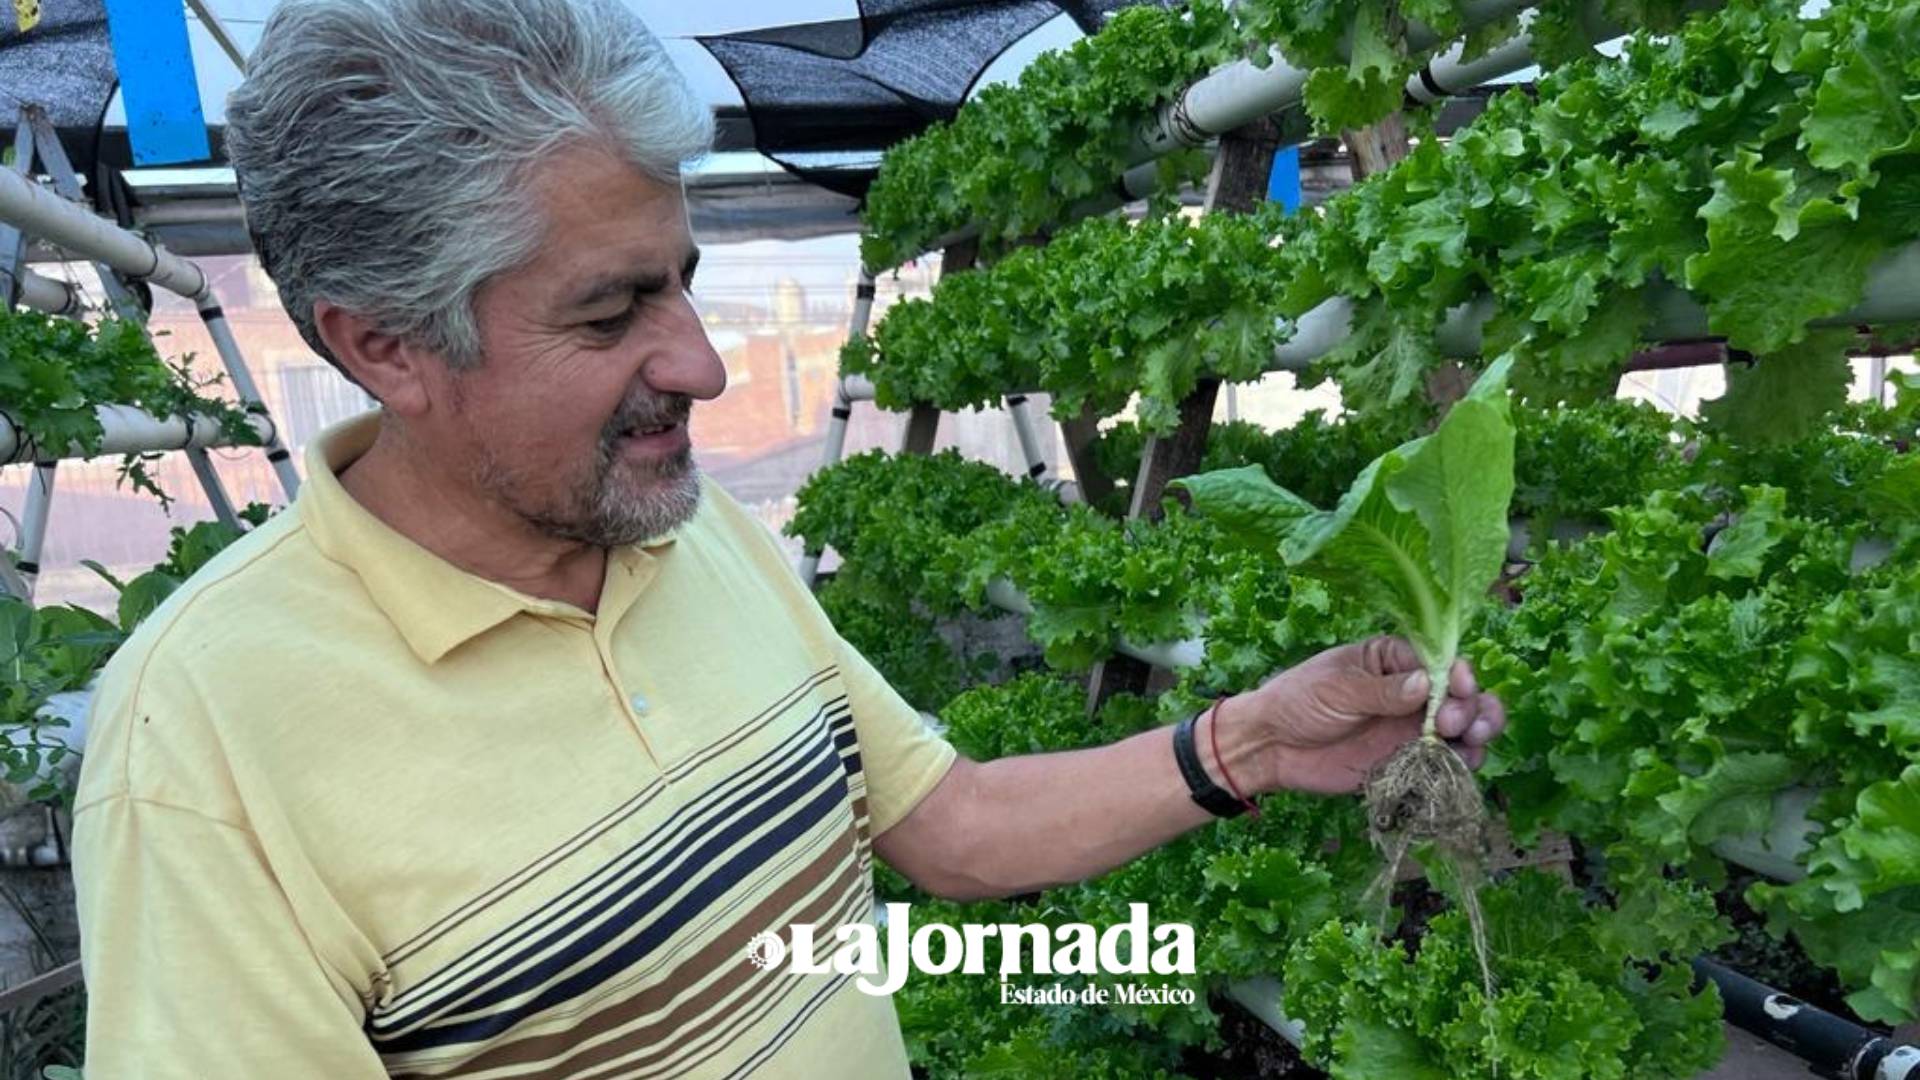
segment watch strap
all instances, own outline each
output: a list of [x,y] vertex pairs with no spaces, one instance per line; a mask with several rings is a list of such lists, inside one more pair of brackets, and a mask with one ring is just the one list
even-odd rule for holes
[[1173,740],[1174,756],[1179,769],[1188,786],[1192,801],[1219,818],[1234,818],[1246,812],[1248,805],[1213,782],[1204,769],[1195,745],[1195,728],[1202,713],[1187,717],[1175,726]]

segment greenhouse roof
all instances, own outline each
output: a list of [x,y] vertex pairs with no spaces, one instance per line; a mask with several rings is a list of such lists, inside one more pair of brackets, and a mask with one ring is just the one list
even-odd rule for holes
[[[813,235],[854,228],[851,198],[863,193],[884,148],[951,114],[979,86],[1014,77],[1040,51],[1069,43],[1133,0],[720,0],[696,5],[624,0],[662,39],[693,87],[713,107],[718,125],[715,155],[695,169],[694,202],[708,234],[736,238]],[[25,35],[8,25],[0,33],[0,111],[30,100],[50,109],[81,175],[93,175],[96,158],[123,168],[132,163],[104,20],[104,0],[44,0],[40,25]],[[213,162],[220,163],[225,97],[241,80],[240,68],[199,15],[188,13],[188,32],[202,112],[212,133]],[[277,0],[204,0],[203,6],[242,54],[255,47]],[[182,186],[178,169],[158,178],[129,176],[134,204],[172,200],[181,187],[194,188],[193,200],[231,199],[231,175],[213,171]],[[181,248],[207,254],[227,250],[243,230],[219,227],[212,217],[194,221],[201,234]]]

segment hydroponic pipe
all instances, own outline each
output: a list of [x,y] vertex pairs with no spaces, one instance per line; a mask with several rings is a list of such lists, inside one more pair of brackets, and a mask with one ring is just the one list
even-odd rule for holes
[[[264,417],[266,408],[220,306],[208,289],[197,300],[198,312],[240,400]],[[297,495],[300,481],[289,452],[280,439],[274,426],[269,421],[263,447],[282,488],[283,494],[289,502]]]
[[1306,1035],[1304,1023],[1287,1016],[1282,1004],[1283,988],[1278,979],[1270,976],[1256,976],[1229,982],[1226,995],[1296,1048],[1303,1045]]
[[[1196,638],[1177,642],[1142,644],[1121,639],[1114,643],[1115,651],[1158,667],[1173,669],[1199,666],[1204,660],[1205,642]],[[999,578],[988,583],[985,597],[996,606],[1011,613],[1030,617],[1034,610],[1030,601],[1010,580]]]
[[[171,451],[193,447],[210,448],[236,445],[225,437],[217,421],[208,416],[160,418],[127,405],[96,405],[95,413],[103,429],[102,443],[95,454],[106,455]],[[0,464],[13,464],[32,460],[73,459],[92,456],[80,447],[42,448],[23,435],[12,419],[0,413]],[[272,422],[265,416],[255,414],[247,419],[263,443],[274,435]]]
[[198,266],[98,216],[78,204],[67,201],[11,170],[0,169],[0,218],[30,236],[37,237],[88,260],[102,262],[128,276],[141,279],[196,302],[209,293],[207,279]]
[[1807,1061],[1819,1075],[1843,1080],[1920,1080],[1920,1048],[1905,1045],[1791,997],[1704,957],[1693,961],[1693,970],[1701,979],[1713,982],[1719,989],[1729,1022]]
[[[1462,62],[1467,43],[1458,42],[1432,60],[1407,81],[1405,97],[1414,105],[1428,105],[1459,94],[1495,79],[1518,71],[1534,63],[1532,38],[1529,33],[1522,33],[1495,49],[1474,60]],[[1604,40],[1617,36],[1617,32],[1600,31],[1595,40]]]
[[[1920,241],[1883,255],[1871,268],[1862,301],[1846,312],[1812,321],[1814,326],[1849,326],[1899,323],[1920,319]],[[1270,370],[1300,370],[1341,345],[1349,335],[1353,304],[1346,297],[1333,297],[1297,319],[1293,336],[1276,349]],[[1655,341],[1694,341],[1711,337],[1706,309],[1681,287],[1661,283],[1647,289],[1651,320],[1642,337]],[[1479,355],[1482,329],[1495,313],[1495,302],[1488,296],[1452,308],[1436,333],[1437,344],[1445,355],[1460,357]]]
[[1819,830],[1807,814],[1820,793],[1810,789],[1794,788],[1775,794],[1769,816],[1771,825],[1765,833],[1722,839],[1710,846],[1714,853],[1729,862],[1777,881],[1788,883],[1799,881],[1806,876],[1806,870],[1799,860],[1809,850],[1811,836]]
[[85,311],[78,290],[70,283],[50,278],[27,269],[19,277],[20,292],[19,302],[26,307],[51,315],[66,317],[77,317]]
[[1027,476],[1037,482],[1042,482],[1048,469],[1033,426],[1028,398],[1023,393],[1005,397],[1005,404],[1010,415],[1027,468]]
[[[855,400],[872,400],[872,384],[866,384],[867,394],[858,399],[849,392],[849,378],[842,378],[837,382],[823,454],[822,468],[831,467],[843,458],[852,404]],[[855,302],[850,316],[848,340],[853,341],[866,335],[877,293],[876,274],[862,268],[856,287]],[[816,582],[822,550],[809,550],[803,553],[799,568],[800,578],[810,587]]]
[[51,506],[57,474],[56,462],[41,462],[33,468],[20,530],[20,549],[15,567],[25,591],[22,599],[31,600],[37,584],[50,518]]
[[[1158,158],[1179,149],[1189,148],[1298,103],[1310,70],[1293,66],[1276,47],[1269,50],[1270,62],[1264,69],[1248,59],[1225,65],[1197,81],[1164,108],[1136,141],[1135,159]],[[1534,6],[1527,0],[1479,0],[1468,5],[1463,13],[1463,23],[1469,32]],[[1409,21],[1406,36],[1410,49],[1424,49],[1438,42],[1439,36],[1418,21]]]
[[[1244,59],[1223,66],[1196,81],[1162,109],[1137,137],[1127,156],[1133,166],[1116,182],[1115,191],[1074,204],[1066,213],[1069,221],[1101,213],[1132,200],[1146,197],[1158,189],[1157,160],[1172,152],[1197,147],[1263,116],[1298,106],[1308,72],[1290,65],[1275,47],[1269,51],[1273,61],[1263,69]],[[1406,93],[1417,102],[1436,99],[1428,96],[1440,85],[1469,87],[1532,64],[1530,47],[1516,52],[1509,44],[1470,64],[1459,64],[1460,47],[1438,57],[1408,81]],[[1465,13],[1469,30],[1530,8],[1536,0],[1482,0]],[[934,241],[926,250],[941,250],[979,235],[979,224],[971,223]],[[1433,43],[1436,35],[1419,23],[1408,26],[1408,44],[1421,49]],[[1618,36],[1618,29],[1605,36]]]

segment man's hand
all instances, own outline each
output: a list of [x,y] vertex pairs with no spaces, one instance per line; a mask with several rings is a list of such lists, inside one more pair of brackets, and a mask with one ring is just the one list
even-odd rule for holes
[[[1429,678],[1411,646],[1404,639],[1385,636],[1327,650],[1271,679],[1257,690],[1228,700],[1219,711],[1221,749],[1234,776],[1240,777],[1244,761],[1260,791],[1286,789],[1328,794],[1355,792],[1373,767],[1420,734],[1430,689]],[[1448,695],[1436,719],[1439,736],[1455,743],[1467,764],[1477,768],[1485,758],[1485,746],[1505,728],[1505,709],[1495,696],[1479,691],[1470,667],[1461,659],[1451,667]],[[1246,751],[1229,752],[1229,743]]]

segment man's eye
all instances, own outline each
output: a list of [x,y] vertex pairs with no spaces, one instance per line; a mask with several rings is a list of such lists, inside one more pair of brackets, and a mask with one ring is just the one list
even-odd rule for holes
[[589,321],[583,324],[593,334],[604,337],[613,337],[622,334],[631,322],[634,310],[630,307],[615,315],[607,318]]

